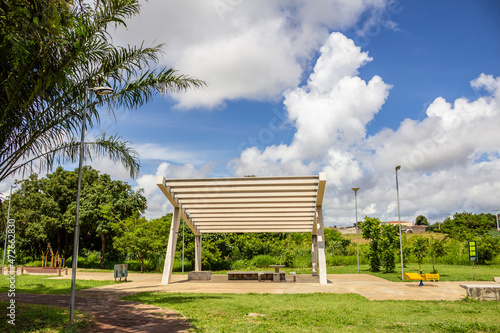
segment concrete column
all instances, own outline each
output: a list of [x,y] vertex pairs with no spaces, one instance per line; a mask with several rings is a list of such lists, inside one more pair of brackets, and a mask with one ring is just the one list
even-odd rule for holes
[[324,231],[323,218],[322,206],[316,207],[317,217],[317,222],[318,244],[318,259],[319,269],[320,285],[326,285],[328,281],[327,280],[326,264],[325,247]]
[[180,207],[174,207],[174,209],[170,231],[165,260],[162,279],[161,284],[169,284],[171,281],[172,272],[175,253],[178,233],[180,222]]
[[317,276],[318,274],[317,262],[318,256],[318,251],[317,253],[318,247],[318,237],[317,235],[313,235],[311,236],[312,240],[312,264],[312,274],[313,276]]
[[195,271],[201,271],[202,269],[202,262],[201,258],[202,248],[202,239],[201,234],[195,236]]

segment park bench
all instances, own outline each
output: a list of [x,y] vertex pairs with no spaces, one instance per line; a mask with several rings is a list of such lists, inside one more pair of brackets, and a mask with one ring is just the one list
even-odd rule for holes
[[474,299],[482,301],[500,301],[500,284],[460,284],[460,287],[466,289],[468,297]]
[[423,278],[420,274],[416,273],[405,273],[404,276],[405,280],[423,280]]
[[427,273],[422,275],[425,280],[434,282],[438,282],[439,280],[439,274],[429,274]]
[[424,280],[436,282],[439,281],[439,274],[428,274],[410,273],[405,273],[404,276],[405,280],[420,280],[420,281]]
[[[272,281],[275,273],[276,272],[270,271],[261,272],[257,271],[230,271],[226,273],[228,274],[228,280],[257,280],[259,281],[268,280]],[[281,281],[286,281],[285,276],[285,272],[279,272]]]

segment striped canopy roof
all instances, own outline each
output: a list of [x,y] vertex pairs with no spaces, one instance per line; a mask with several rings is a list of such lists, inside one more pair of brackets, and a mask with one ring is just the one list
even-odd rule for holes
[[324,172],[316,176],[266,177],[219,178],[187,179],[166,179],[160,176],[157,181],[157,185],[167,197],[173,206],[180,208],[182,218],[196,235],[204,233],[218,233],[277,232],[305,232],[316,233],[316,207],[322,206],[326,180]]

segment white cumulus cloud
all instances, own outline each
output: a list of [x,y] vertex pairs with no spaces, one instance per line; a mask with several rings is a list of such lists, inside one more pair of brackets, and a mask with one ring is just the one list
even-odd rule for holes
[[271,145],[262,149],[251,147],[244,150],[239,158],[232,161],[235,174],[280,175],[313,174],[324,170],[327,174],[327,191],[325,198],[327,225],[340,225],[351,224],[353,220],[353,193],[350,187],[359,187],[360,213],[381,218],[386,221],[397,220],[397,209],[395,179],[395,166],[402,165],[399,175],[402,219],[412,221],[420,214],[427,215],[431,220],[442,219],[448,214],[461,210],[474,211],[486,211],[494,206],[500,186],[500,130],[500,79],[484,74],[471,81],[471,88],[486,91],[486,95],[473,100],[458,98],[452,103],[439,96],[428,106],[424,120],[405,119],[396,130],[386,129],[367,137],[366,127],[381,109],[387,98],[391,87],[378,76],[374,76],[367,83],[358,76],[358,69],[372,59],[351,41],[339,33],[332,33],[321,49],[321,54],[306,85],[284,92],[284,103],[288,112],[288,121],[295,126],[296,132],[290,144]]
[[166,42],[165,55],[161,61],[162,65],[171,66],[183,73],[205,80],[209,87],[173,95],[181,108],[205,107],[211,108],[222,105],[225,101],[238,99],[265,100],[279,98],[285,89],[296,87],[315,52],[325,40],[331,30],[355,26],[365,11],[379,16],[382,9],[386,7],[386,0],[322,0],[318,1],[296,0],[292,1],[236,0],[186,0],[181,1],[165,0],[144,2],[140,15],[127,22],[128,28],[117,31],[114,35],[115,42],[119,44],[137,44],[145,40],[147,44]]

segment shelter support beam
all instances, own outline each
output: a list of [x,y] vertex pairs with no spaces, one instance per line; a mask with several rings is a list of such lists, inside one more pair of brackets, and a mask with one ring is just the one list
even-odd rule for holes
[[161,284],[169,284],[171,281],[174,259],[176,247],[178,233],[180,222],[180,217],[181,213],[179,207],[174,207],[173,215],[172,220],[169,237],[166,254],[164,267],[162,279]]
[[311,237],[312,239],[312,246],[311,250],[312,256],[312,274],[313,276],[317,276],[318,274],[318,268],[317,264],[318,258],[318,236],[313,234]]
[[201,258],[202,248],[202,239],[201,234],[195,236],[195,271],[201,271],[202,269],[202,262]]
[[327,283],[326,261],[325,250],[324,227],[323,221],[323,217],[322,206],[317,206],[316,209],[317,216],[318,250],[319,277],[320,281],[320,285],[326,285]]

